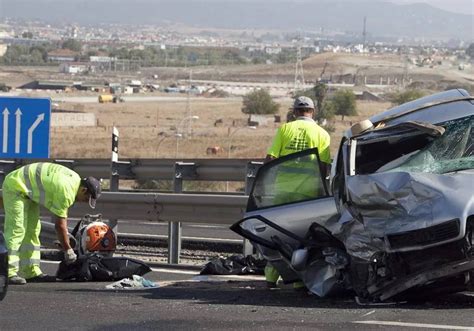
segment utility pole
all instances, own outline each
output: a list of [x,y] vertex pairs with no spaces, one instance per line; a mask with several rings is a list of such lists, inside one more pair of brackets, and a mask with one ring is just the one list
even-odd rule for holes
[[296,62],[295,72],[294,91],[294,95],[299,90],[303,89],[305,84],[303,69],[302,61],[301,48],[300,44],[298,43],[297,47]]
[[405,88],[408,83],[409,77],[408,79],[409,72],[408,74],[409,66],[409,50],[407,45],[406,47],[405,45],[404,50],[402,53],[404,65],[404,68],[402,80],[402,87]]
[[[190,101],[192,81],[192,70],[190,70],[189,73],[189,84],[187,93],[186,110],[186,117],[190,118],[192,115],[191,103]],[[187,134],[184,136],[191,137],[192,137],[193,132],[192,131],[192,121],[188,121],[186,124],[186,128],[183,131]]]
[[362,32],[363,40],[363,48],[365,51],[367,44],[366,46],[367,39],[366,41],[367,35],[366,24],[367,18],[368,17],[364,16],[363,23],[363,34]]

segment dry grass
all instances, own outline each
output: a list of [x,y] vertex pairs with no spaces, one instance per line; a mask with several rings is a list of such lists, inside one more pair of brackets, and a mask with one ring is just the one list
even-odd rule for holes
[[[184,133],[185,123],[181,122],[187,115],[186,102],[169,102],[155,103],[95,104],[86,105],[84,111],[96,114],[99,126],[95,128],[53,128],[51,135],[51,158],[110,158],[112,128],[114,125],[120,130],[120,158],[175,158],[177,141],[174,135],[180,122],[179,132]],[[231,158],[260,158],[264,157],[279,124],[259,128],[255,130],[245,129],[247,116],[241,112],[241,101],[237,99],[201,99],[192,102],[191,106],[192,114],[199,116],[199,120],[194,121],[192,127],[192,136],[178,140],[178,158],[228,158],[228,147],[231,142]],[[389,103],[358,102],[359,116],[347,117],[342,121],[338,116],[334,123],[336,130],[332,135],[331,151],[335,152],[342,134],[351,124],[390,107]],[[279,111],[284,119],[291,100],[284,100]],[[216,155],[206,155],[207,147],[220,146],[222,150]],[[65,104],[63,108],[70,109],[75,108],[72,104]],[[222,124],[215,126],[216,120],[222,120]]]

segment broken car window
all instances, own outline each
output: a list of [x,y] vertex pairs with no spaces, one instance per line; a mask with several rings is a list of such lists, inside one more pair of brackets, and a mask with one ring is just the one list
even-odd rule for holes
[[318,158],[315,154],[307,154],[280,162],[276,162],[263,170],[258,177],[250,197],[254,204],[256,209],[309,200],[327,196],[326,189],[323,182],[320,169]]
[[412,150],[407,146],[407,153],[379,168],[377,172],[391,171],[424,172],[440,174],[456,171],[474,168],[474,116],[467,117],[446,122],[441,124],[446,130],[444,134],[436,138],[426,146],[418,150]]

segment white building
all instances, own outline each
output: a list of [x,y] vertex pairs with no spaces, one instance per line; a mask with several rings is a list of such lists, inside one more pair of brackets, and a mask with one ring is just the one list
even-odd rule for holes
[[6,51],[7,51],[8,45],[4,44],[0,44],[0,57],[5,55]]
[[59,68],[60,72],[64,73],[73,74],[83,73],[83,72],[87,71],[88,67],[85,63],[75,62],[69,62],[65,63],[61,63]]
[[267,54],[272,55],[276,55],[281,53],[282,52],[282,48],[280,47],[270,46],[268,46],[264,48],[264,52]]

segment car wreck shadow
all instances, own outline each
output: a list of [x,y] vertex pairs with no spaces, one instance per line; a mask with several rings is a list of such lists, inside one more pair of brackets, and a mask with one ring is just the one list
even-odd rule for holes
[[455,309],[472,308],[474,304],[474,292],[468,292],[452,294],[406,302],[395,302],[379,304],[357,304],[352,293],[346,293],[328,298],[319,298],[304,291],[293,289],[291,285],[286,285],[278,289],[267,289],[264,281],[229,281],[221,282],[209,281],[178,281],[157,283],[161,286],[156,288],[126,289],[83,288],[69,289],[62,289],[57,291],[80,292],[99,292],[122,296],[140,296],[145,299],[158,300],[190,301],[198,305],[233,305],[256,306],[301,308],[352,309],[391,309],[398,308],[418,310],[433,309]]
[[365,309],[369,307],[382,308],[402,307],[406,309],[450,309],[471,308],[474,304],[474,294],[458,293],[430,299],[398,303],[378,305],[358,305],[351,294],[346,294],[335,297],[321,299],[304,291],[297,291],[288,286],[282,289],[271,290],[267,289],[264,282],[253,282],[229,281],[224,283],[208,282],[179,282],[161,287],[153,291],[144,293],[144,298],[151,299],[184,300],[192,300],[198,304],[235,305],[245,305],[285,307],[328,308],[360,308]]

